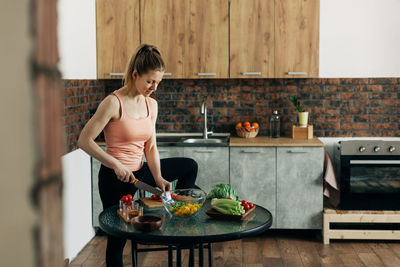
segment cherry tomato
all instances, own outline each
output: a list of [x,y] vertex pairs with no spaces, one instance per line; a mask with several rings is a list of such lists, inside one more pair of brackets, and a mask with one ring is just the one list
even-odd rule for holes
[[241,202],[243,206],[248,203],[247,202],[246,200],[242,200]]
[[232,198],[230,197],[226,198],[232,200]]
[[129,201],[129,200],[128,196],[124,195],[121,199],[123,203],[124,201],[124,203]]
[[133,202],[134,201],[131,200],[127,201],[127,204],[131,206],[132,204],[133,206]]
[[171,196],[172,199],[174,200],[178,199],[178,195],[176,193],[172,193]]
[[250,202],[246,203],[248,204],[250,209],[254,207],[254,204]]
[[160,200],[160,196],[156,195],[157,194],[153,194],[151,197],[151,199],[156,200]]
[[133,198],[131,194],[127,194],[126,196],[127,196],[130,202],[131,200],[132,202]]
[[243,206],[245,210],[246,211],[250,209],[248,204],[247,203],[243,205]]

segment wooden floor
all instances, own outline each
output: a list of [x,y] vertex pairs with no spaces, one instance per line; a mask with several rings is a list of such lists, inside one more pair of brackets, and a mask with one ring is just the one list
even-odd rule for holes
[[[214,267],[227,266],[259,267],[268,266],[347,266],[353,267],[362,266],[400,266],[400,241],[362,241],[332,240],[330,245],[322,245],[320,233],[312,231],[283,231],[271,230],[257,237],[214,244],[213,250]],[[79,254],[68,266],[73,267],[105,267],[105,259],[106,237],[97,235]],[[167,250],[158,252],[142,252],[138,254],[138,266],[147,267],[167,266]],[[128,241],[124,251],[124,266],[131,266],[130,243]],[[183,267],[188,265],[188,251],[184,250],[182,254]],[[207,250],[204,250],[205,266],[208,266]]]

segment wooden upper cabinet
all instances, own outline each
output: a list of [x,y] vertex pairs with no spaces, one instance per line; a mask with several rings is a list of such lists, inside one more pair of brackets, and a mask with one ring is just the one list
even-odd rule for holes
[[164,78],[184,78],[184,58],[185,36],[185,27],[187,27],[188,22],[189,2],[185,0],[141,0],[141,9],[140,14],[141,22],[141,26],[140,30],[141,34],[141,43],[145,43],[154,45],[158,47],[165,62],[166,68]]
[[97,50],[97,74],[99,79],[110,78],[121,78],[131,56],[140,44],[139,25],[139,0],[96,0]]
[[265,78],[274,77],[274,0],[231,0],[230,7],[230,78]]
[[185,78],[229,78],[229,63],[228,14],[228,0],[190,0],[189,25],[189,30],[187,33],[187,44],[185,48]]
[[319,20],[320,0],[275,0],[275,77],[279,78],[296,77],[318,77],[319,67]]

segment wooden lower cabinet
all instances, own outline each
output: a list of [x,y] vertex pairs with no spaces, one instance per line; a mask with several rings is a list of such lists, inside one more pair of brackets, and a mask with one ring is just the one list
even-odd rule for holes
[[277,206],[276,211],[277,215],[276,219],[277,227],[287,229],[322,229],[323,193],[323,160],[324,158],[323,147],[277,147]]
[[276,158],[275,156],[276,148],[272,147],[232,147],[230,150],[230,184],[237,192],[240,199],[244,199],[266,208],[270,211],[274,219],[272,226],[272,229],[276,227],[275,217],[276,215],[275,208],[276,210]]

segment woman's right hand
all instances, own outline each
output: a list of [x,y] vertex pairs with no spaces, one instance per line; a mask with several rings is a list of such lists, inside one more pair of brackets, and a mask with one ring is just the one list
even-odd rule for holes
[[117,178],[123,182],[130,183],[128,182],[133,183],[135,179],[135,177],[132,172],[127,167],[122,164],[119,164],[118,166],[114,168],[114,171],[117,177]]

